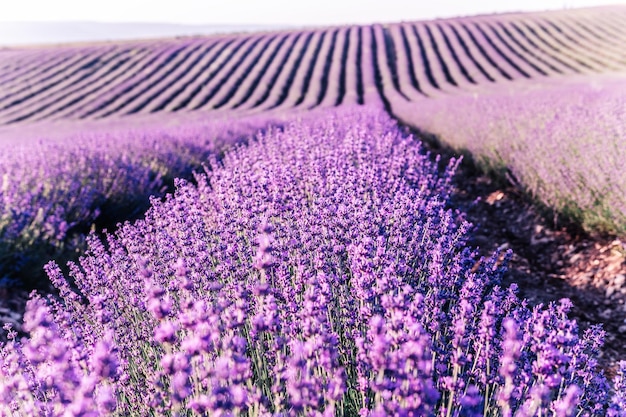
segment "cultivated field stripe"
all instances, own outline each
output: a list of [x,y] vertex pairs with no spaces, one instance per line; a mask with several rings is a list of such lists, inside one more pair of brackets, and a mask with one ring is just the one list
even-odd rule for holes
[[451,21],[447,23],[451,29],[461,40],[472,53],[472,55],[478,63],[480,63],[484,70],[490,74],[495,81],[504,80],[510,81],[514,80],[515,74],[518,72],[504,59],[486,42],[481,43],[471,29],[465,26],[462,22],[456,21]]
[[467,70],[459,55],[460,50],[456,51],[453,47],[450,41],[444,34],[439,26],[433,23],[425,25],[430,36],[438,47],[437,51],[451,76],[455,80],[458,87],[464,90],[468,89],[472,89],[476,87],[477,83],[473,76]]
[[505,51],[503,45],[487,36],[482,30],[471,21],[466,21],[460,24],[465,31],[474,41],[475,45],[480,45],[483,50],[487,51],[488,55],[493,61],[497,63],[498,67],[502,68],[510,75],[512,80],[519,79],[520,77],[527,78],[536,77],[535,71],[530,71],[523,63],[521,66],[517,60],[511,58]]
[[93,70],[93,66],[96,66],[102,62],[104,56],[110,56],[115,54],[116,49],[108,47],[106,48],[89,48],[87,52],[81,50],[69,59],[60,62],[53,72],[47,73],[41,73],[25,82],[19,84],[19,87],[0,105],[0,109],[4,109],[10,106],[17,105],[30,99],[39,97],[43,94],[45,95],[50,90],[56,89],[60,85],[67,85],[68,80],[78,81],[89,74]]
[[[255,111],[265,111],[273,107],[280,99],[283,93],[286,98],[300,63],[301,62],[313,36],[313,32],[302,32],[291,48],[289,55],[283,66],[279,71],[278,75],[272,88],[268,89],[266,93],[268,95],[262,101],[254,106]],[[248,105],[246,109],[250,108]]]
[[91,78],[95,74],[100,73],[101,69],[112,63],[114,65],[124,60],[123,52],[118,50],[113,50],[97,58],[94,62],[102,63],[99,65],[91,65],[83,71],[72,71],[72,76],[55,84],[35,95],[31,95],[24,98],[3,112],[0,123],[12,123],[28,119],[39,110],[43,108],[40,103],[47,104],[62,98],[75,86],[87,85]]
[[257,107],[265,101],[275,87],[277,79],[283,71],[287,72],[285,67],[287,62],[292,55],[295,55],[294,46],[303,36],[301,32],[295,32],[282,39],[278,46],[268,58],[266,62],[262,64],[261,68],[255,68],[256,75],[251,81],[246,81],[247,87],[242,86],[222,108],[226,110],[231,108],[245,110]]
[[246,44],[252,40],[249,38],[240,38],[235,37],[220,42],[218,48],[214,53],[207,57],[207,65],[203,67],[198,71],[193,74],[191,82],[184,86],[183,90],[164,107],[164,111],[172,111],[185,110],[195,97],[199,95],[205,89],[207,84],[216,76],[226,64],[231,56],[232,56]]
[[304,81],[300,98],[296,102],[294,107],[310,108],[316,104],[321,91],[322,83],[322,79],[332,44],[334,44],[338,29],[327,29],[320,49],[313,64],[312,72],[307,73],[307,76]]
[[402,35],[402,30],[401,26],[397,24],[389,25],[388,31],[389,35],[396,46],[396,67],[399,84],[403,86],[403,92],[406,97],[411,100],[417,100],[427,97],[421,90],[412,67],[412,63],[409,58],[411,51],[407,51],[408,45],[405,38]]
[[133,94],[126,97],[125,102],[102,114],[102,118],[112,114],[132,114],[140,110],[147,101],[146,97],[151,98],[155,97],[164,86],[172,80],[169,77],[173,74],[178,74],[181,68],[189,58],[195,54],[202,46],[202,43],[192,42],[194,43],[187,43],[183,49],[172,60],[152,74],[147,77],[141,88]]
[[2,80],[7,76],[25,66],[31,66],[35,64],[34,61],[39,58],[43,61],[46,57],[51,59],[51,54],[41,51],[38,55],[36,50],[32,50],[27,52],[20,50],[8,50],[0,50],[0,85],[2,85]]
[[51,73],[42,73],[23,84],[20,81],[20,88],[16,89],[9,95],[0,98],[0,110],[16,105],[25,101],[42,93],[46,90],[66,81],[69,78],[79,78],[81,73],[88,64],[98,60],[103,52],[97,50],[88,52],[80,51],[73,58],[65,61]]
[[236,72],[231,75],[222,88],[204,107],[206,109],[217,109],[222,107],[239,92],[243,98],[255,87],[255,81],[257,82],[263,75],[264,70],[271,64],[272,59],[290,35],[280,34],[282,35],[272,37],[269,43],[263,46],[259,45],[238,67]]
[[382,25],[332,27],[315,31],[199,37],[188,40],[156,40],[30,50],[0,51],[0,124],[74,118],[99,118],[111,115],[198,110],[225,113],[255,113],[276,109],[328,107],[351,103],[382,102],[388,109],[394,101],[415,101],[480,89],[498,83],[529,79],[565,78],[579,74],[625,71],[626,67],[626,14],[622,7],[573,11],[482,16]]
[[168,90],[177,88],[177,84],[181,79],[194,70],[204,55],[213,48],[214,43],[207,43],[203,41],[180,58],[179,62],[170,72],[166,74],[153,85],[149,90],[142,94],[140,99],[131,110],[126,111],[127,114],[142,114],[151,113],[154,108],[160,104],[162,100],[166,100],[170,98],[170,94]]
[[198,68],[202,66],[204,60],[207,56],[211,56],[211,51],[214,50],[217,44],[216,42],[203,42],[200,47],[191,54],[172,72],[154,87],[151,92],[143,95],[148,96],[140,107],[130,113],[142,114],[151,113],[163,108],[167,102],[171,101],[172,98],[181,87],[181,84],[185,84],[189,78],[193,77]]
[[164,44],[159,47],[155,46],[147,48],[149,52],[132,70],[120,75],[115,79],[115,83],[110,85],[99,94],[90,98],[90,101],[74,109],[70,114],[72,118],[85,118],[95,114],[99,111],[104,111],[107,106],[112,104],[121,95],[130,91],[143,81],[146,75],[157,69],[160,65],[164,64],[179,47],[168,44]]
[[337,97],[334,104],[336,107],[342,104],[346,95],[347,84],[347,74],[348,58],[349,56],[351,27],[347,27],[341,53],[341,59],[338,83]]
[[210,79],[208,83],[204,84],[199,92],[189,102],[185,107],[187,110],[195,110],[202,107],[213,98],[216,93],[232,78],[233,74],[236,70],[241,68],[242,62],[249,57],[253,50],[258,50],[261,44],[261,48],[270,42],[272,38],[271,36],[260,36],[252,37],[247,38],[245,43],[240,45],[232,51],[228,58],[221,62],[218,72]]
[[68,94],[60,94],[53,98],[54,102],[48,104],[46,108],[36,114],[31,120],[68,118],[78,110],[84,108],[87,103],[90,103],[120,82],[126,74],[131,74],[143,63],[150,53],[146,50],[140,53],[135,51],[127,50],[127,55],[124,60],[118,61],[100,69],[101,75],[95,73],[88,79],[68,89]]
[[427,68],[428,79],[435,88],[445,92],[458,92],[455,79],[454,80],[443,62],[441,57],[436,49],[436,45],[434,45],[434,41],[427,31],[426,27],[424,23],[412,25],[413,34],[418,41],[423,60]]
[[72,57],[77,58],[76,54],[71,51],[63,50],[56,53],[50,52],[41,52],[38,54],[34,51],[30,53],[20,53],[16,51],[15,56],[9,58],[7,53],[0,53],[3,61],[6,59],[6,64],[0,72],[0,87],[4,87],[10,89],[14,89],[24,82],[28,81],[34,77],[41,77],[41,73],[47,73],[56,69],[63,61],[71,59]]
[[404,102],[409,102],[394,87],[389,70],[386,64],[386,59],[384,47],[383,33],[381,25],[371,25],[363,30],[363,46],[366,47],[369,45],[371,65],[371,76],[374,82],[373,86],[378,96],[378,102],[382,104],[386,111],[391,111],[391,101],[401,100]]
[[[558,20],[551,21],[535,19],[540,25],[544,32],[549,32],[552,36],[557,37],[565,43],[569,44],[575,54],[581,54],[581,50],[584,50],[586,54],[591,54],[606,67],[616,66],[621,69],[626,63],[626,51],[622,48],[616,48],[605,41],[602,41],[600,37],[591,35],[593,33],[584,25],[579,26],[567,19],[563,18]],[[580,21],[575,23],[581,23]]]
[[508,39],[521,50],[526,57],[530,57],[528,61],[539,62],[547,69],[548,73],[557,74],[578,74],[580,71],[568,64],[560,60],[544,50],[544,46],[537,44],[525,34],[518,32],[508,24],[510,22],[493,22],[492,27],[496,28],[502,35]]
[[[78,58],[75,54],[70,51],[59,51],[56,53],[42,53],[38,56],[36,52],[29,54],[14,62],[8,63],[0,72],[0,88],[4,91],[12,91],[28,82],[35,77],[40,77],[45,74],[55,70],[60,63],[73,57]],[[3,93],[0,97],[6,97]]]
[[434,87],[428,77],[427,67],[422,60],[422,55],[419,49],[419,45],[415,42],[412,27],[407,24],[399,24],[392,27],[397,34],[398,40],[395,44],[402,45],[402,50],[398,54],[398,71],[401,78],[401,83],[406,86],[408,96],[417,99],[422,95],[425,97],[435,96],[441,92]]
[[372,30],[368,27],[361,27],[359,31],[361,48],[361,72],[363,79],[363,102],[366,104],[383,104],[382,99],[376,87],[376,81],[374,71],[374,61],[376,58],[372,52]]
[[[525,52],[527,56],[531,56],[545,65],[549,67],[552,72],[569,75],[582,73],[585,69],[576,64],[570,61],[567,57],[562,55],[543,39],[536,37],[526,26],[521,26],[522,20],[519,19],[515,20],[508,20],[493,23],[498,27]],[[585,68],[588,72],[590,68]]]
[[[334,48],[330,65],[327,71],[326,83],[316,105],[322,107],[328,107],[337,105],[337,102],[341,102],[341,97],[345,92],[345,78],[341,81],[342,68],[345,64],[344,59],[344,52],[346,52],[346,48],[349,28],[344,28],[339,30]],[[343,84],[343,92],[340,91],[342,87]]]
[[275,107],[286,98],[292,86],[302,60],[311,44],[311,38],[312,40],[315,32],[303,32],[294,45],[293,49],[278,76],[275,83],[274,87],[269,90],[269,94],[265,100],[257,106],[255,106],[255,111],[265,111]]
[[56,110],[48,119],[55,120],[70,118],[78,119],[87,106],[96,103],[104,95],[117,87],[134,74],[138,72],[154,54],[153,52],[146,49],[142,53],[134,54],[138,59],[133,59],[97,80],[84,89],[84,94],[80,97],[80,91],[76,91],[75,95],[74,102],[66,105],[61,108]]
[[357,86],[357,99],[359,104],[365,104],[365,88],[363,70],[363,51],[362,34],[363,28],[359,26],[356,33],[356,44],[357,48],[356,55],[356,64]]
[[130,72],[147,54],[131,54],[127,51],[128,55],[119,60],[109,62],[108,65],[102,67],[87,79],[73,85],[69,89],[58,91],[60,93],[42,100],[37,100],[36,104],[37,108],[28,118],[33,121],[40,120],[45,118],[49,119],[58,118],[55,114],[65,109],[64,115],[74,110],[72,106],[82,106],[83,102],[90,99],[90,94],[100,93],[100,89],[109,87],[114,83],[116,78],[126,72]]
[[[357,73],[358,33],[359,28],[355,26],[350,27],[346,42],[348,47],[345,63],[343,66],[343,73],[342,77],[345,77],[344,85],[345,89],[344,94],[339,96],[336,105],[347,104],[359,104],[359,78]],[[362,101],[362,96],[360,98]]]
[[113,114],[116,109],[123,107],[128,100],[128,96],[138,95],[137,91],[143,91],[145,82],[147,83],[151,74],[157,73],[160,69],[164,67],[180,53],[185,47],[184,43],[176,45],[168,46],[163,50],[159,50],[155,51],[152,59],[142,68],[131,77],[114,87],[99,100],[84,110],[80,115],[81,118],[99,118],[106,114]]
[[595,22],[585,23],[584,19],[573,19],[563,16],[562,18],[551,21],[547,19],[543,20],[547,27],[553,31],[561,34],[574,44],[583,45],[590,45],[588,50],[594,51],[616,61],[619,65],[626,63],[626,51],[623,46],[623,43],[615,43],[615,36],[603,32],[604,28],[595,26]]
[[403,43],[396,43],[390,32],[390,28],[389,25],[381,25],[382,39],[378,33],[374,33],[380,46],[382,55],[385,59],[387,68],[389,72],[390,80],[397,93],[407,100],[410,100],[405,91],[406,89],[410,89],[412,88],[400,82],[398,64],[398,56],[404,53]]
[[430,97],[434,97],[442,93],[441,88],[433,75],[433,68],[432,68],[425,50],[424,44],[417,34],[414,25],[409,23],[401,25],[401,31],[406,40],[406,44],[411,51],[407,55],[409,63],[409,70],[414,69],[414,75],[421,91],[426,95]]
[[600,61],[596,59],[593,55],[581,50],[574,52],[571,44],[562,44],[559,39],[549,35],[541,30],[533,19],[527,19],[517,23],[514,28],[540,43],[546,47],[551,55],[557,57],[583,73],[596,73],[603,70],[606,66]]
[[448,47],[455,51],[459,64],[462,65],[472,79],[478,84],[487,84],[495,82],[496,74],[492,75],[487,71],[488,63],[484,61],[481,63],[477,58],[481,53],[475,50],[471,50],[473,45],[468,46],[454,29],[443,21],[436,24],[438,31],[447,39]]
[[566,43],[560,35],[555,36],[547,32],[543,31],[534,19],[528,19],[518,24],[524,32],[530,32],[534,38],[538,39],[550,48],[553,54],[557,54],[566,59],[584,72],[595,72],[602,71],[606,68],[607,64],[600,59],[596,58],[591,51],[579,50],[575,50],[570,43]]
[[104,85],[99,85],[100,88],[98,92],[100,96],[100,94],[105,94],[108,89],[113,88],[117,88],[122,85],[129,78],[134,74],[142,71],[142,68],[145,68],[146,64],[154,60],[154,53],[149,54],[145,55],[141,61],[133,63],[131,67],[127,68],[126,71],[118,71],[117,75]]
[[199,74],[207,69],[218,52],[225,47],[224,44],[229,42],[221,42],[219,39],[218,41],[208,44],[199,57],[193,66],[189,67],[184,73],[176,82],[171,84],[161,95],[160,97],[155,98],[155,105],[150,106],[150,112],[162,111],[180,95],[184,93],[185,89],[197,78]]
[[393,79],[393,74],[389,65],[389,58],[386,51],[385,44],[385,31],[382,25],[375,24],[370,26],[371,40],[371,46],[373,62],[373,71],[375,86],[383,105],[387,112],[392,112],[392,102],[395,106],[398,103],[409,103],[409,99],[397,89]]
[[332,36],[330,46],[326,54],[323,55],[324,58],[320,76],[314,78],[315,80],[319,80],[319,83],[314,83],[316,90],[314,101],[308,108],[311,109],[320,105],[329,88],[330,78],[330,72],[332,65],[335,60],[338,40],[341,30],[340,28],[334,28]]
[[[624,46],[626,39],[625,33],[622,28],[626,23],[626,19],[622,19],[621,24],[613,28],[606,18],[613,17],[614,12],[610,14],[602,13],[591,14],[585,13],[575,13],[562,14],[557,14],[552,18],[545,16],[538,16],[533,19],[540,21],[545,28],[553,33],[558,33],[574,45],[586,45],[588,51],[593,51],[596,56],[610,59],[619,66],[622,67],[626,59],[626,50]],[[580,48],[574,47],[573,49],[577,50]]]
[[544,65],[535,61],[533,57],[530,57],[519,48],[513,41],[503,34],[489,22],[477,21],[474,24],[477,29],[483,32],[487,38],[491,39],[491,42],[497,45],[499,49],[502,53],[507,54],[508,58],[535,78],[538,76],[545,77],[551,75],[551,70]]
[[202,43],[192,42],[187,41],[183,43],[181,48],[172,52],[167,60],[157,67],[154,71],[146,73],[134,88],[128,90],[117,100],[104,109],[95,117],[106,117],[110,115],[121,115],[134,113],[141,109],[146,102],[146,96],[150,97],[154,96],[174,78],[172,74],[178,74],[189,58],[198,52],[202,47]]
[[280,48],[277,54],[272,58],[270,58],[270,64],[263,75],[260,80],[252,85],[254,91],[246,98],[245,96],[237,101],[234,98],[225,106],[243,110],[255,109],[264,104],[269,100],[272,94],[278,94],[280,91],[280,82],[287,76],[292,65],[296,58],[306,36],[306,34],[300,32],[291,34]]
[[326,32],[320,31],[315,31],[310,42],[310,46],[308,46],[300,64],[296,68],[297,72],[293,76],[293,81],[288,87],[284,88],[278,100],[270,109],[281,108],[292,108],[304,94],[305,83],[307,78],[312,71],[323,42]]
[[[612,35],[613,39],[617,40],[618,39],[623,40],[626,35],[626,30],[625,26],[626,18],[626,13],[617,11],[606,14],[600,18],[592,20],[597,24],[601,19],[603,24],[599,25],[605,30],[607,34]],[[590,16],[586,16],[587,19],[591,21]]]
[[389,58],[386,51],[385,30],[381,25],[376,24],[371,26],[372,40],[372,50],[374,61],[374,78],[377,89],[386,108],[389,110],[391,109],[390,104],[399,101],[408,102],[409,98],[397,89],[396,85],[393,79],[393,74],[389,65]]
[[270,42],[266,45],[258,48],[246,58],[226,82],[221,90],[203,107],[206,109],[218,109],[224,106],[231,100],[233,104],[240,101],[244,101],[254,89],[267,68],[272,63],[272,59],[280,49],[289,35],[280,35],[272,38]]

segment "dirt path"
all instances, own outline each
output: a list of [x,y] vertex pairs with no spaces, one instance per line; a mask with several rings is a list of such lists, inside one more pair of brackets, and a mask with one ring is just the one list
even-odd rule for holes
[[526,298],[532,306],[569,297],[574,305],[570,316],[578,321],[580,328],[584,329],[594,324],[602,324],[606,333],[605,346],[599,362],[610,378],[615,374],[618,360],[626,360],[626,242],[612,236],[592,237],[572,227],[556,226],[554,220],[542,217],[534,204],[513,185],[502,185],[481,174],[468,164],[463,164],[456,177],[455,184],[457,191],[451,204],[467,214],[467,218],[474,226],[471,235],[470,245],[479,247],[481,255],[488,256],[499,247],[513,250],[513,256],[504,284],[518,283],[520,297]]

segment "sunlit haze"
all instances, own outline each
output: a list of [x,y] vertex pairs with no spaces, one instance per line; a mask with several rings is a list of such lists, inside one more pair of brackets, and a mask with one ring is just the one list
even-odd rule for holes
[[79,0],[0,0],[0,46],[14,46],[30,44],[49,44],[73,42],[115,40],[212,34],[222,32],[252,32],[261,30],[294,29],[306,26],[322,26],[348,24],[361,24],[423,20],[436,18],[521,11],[535,11],[598,6],[604,5],[606,0],[519,0],[506,2],[491,0],[476,2],[461,0],[416,1],[412,0],[318,0],[309,2],[289,0],[181,0],[171,1],[125,0],[89,1]]
[[184,24],[251,24],[274,25],[320,25],[350,23],[365,23],[410,20],[511,11],[559,9],[577,7],[599,6],[608,2],[595,0],[538,0],[508,1],[490,0],[477,2],[462,0],[415,1],[405,0],[318,0],[309,2],[289,0],[180,0],[174,1],[128,0],[88,1],[80,0],[30,0],[10,1],[4,0],[2,6],[0,21],[75,21],[175,23]]

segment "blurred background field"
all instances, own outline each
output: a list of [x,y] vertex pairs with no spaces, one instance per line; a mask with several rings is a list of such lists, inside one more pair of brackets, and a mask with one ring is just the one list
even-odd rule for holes
[[523,82],[506,87],[447,97],[414,105],[399,104],[394,112],[400,119],[421,130],[437,136],[441,143],[469,156],[483,169],[502,179],[520,187],[539,203],[552,210],[551,215],[580,225],[589,233],[605,233],[623,235],[626,231],[626,173],[624,162],[626,155],[623,139],[626,135],[626,78],[615,73],[591,78],[575,77],[562,80]]

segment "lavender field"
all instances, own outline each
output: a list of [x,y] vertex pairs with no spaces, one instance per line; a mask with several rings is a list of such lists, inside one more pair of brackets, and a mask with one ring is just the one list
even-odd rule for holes
[[547,210],[593,234],[626,236],[626,148],[626,7],[613,7],[542,13],[495,15],[386,25],[354,26],[165,40],[0,50],[0,284],[4,293],[35,288],[21,321],[6,321],[4,341],[0,345],[0,416],[102,416],[264,415],[287,416],[626,416],[626,350],[612,368],[600,367],[605,333],[600,325],[581,327],[570,315],[572,303],[568,300],[533,306],[502,280],[515,253],[503,249],[482,258],[470,242],[473,229],[453,197],[461,158],[442,159],[420,141],[423,135],[475,162],[477,167],[511,182]]

